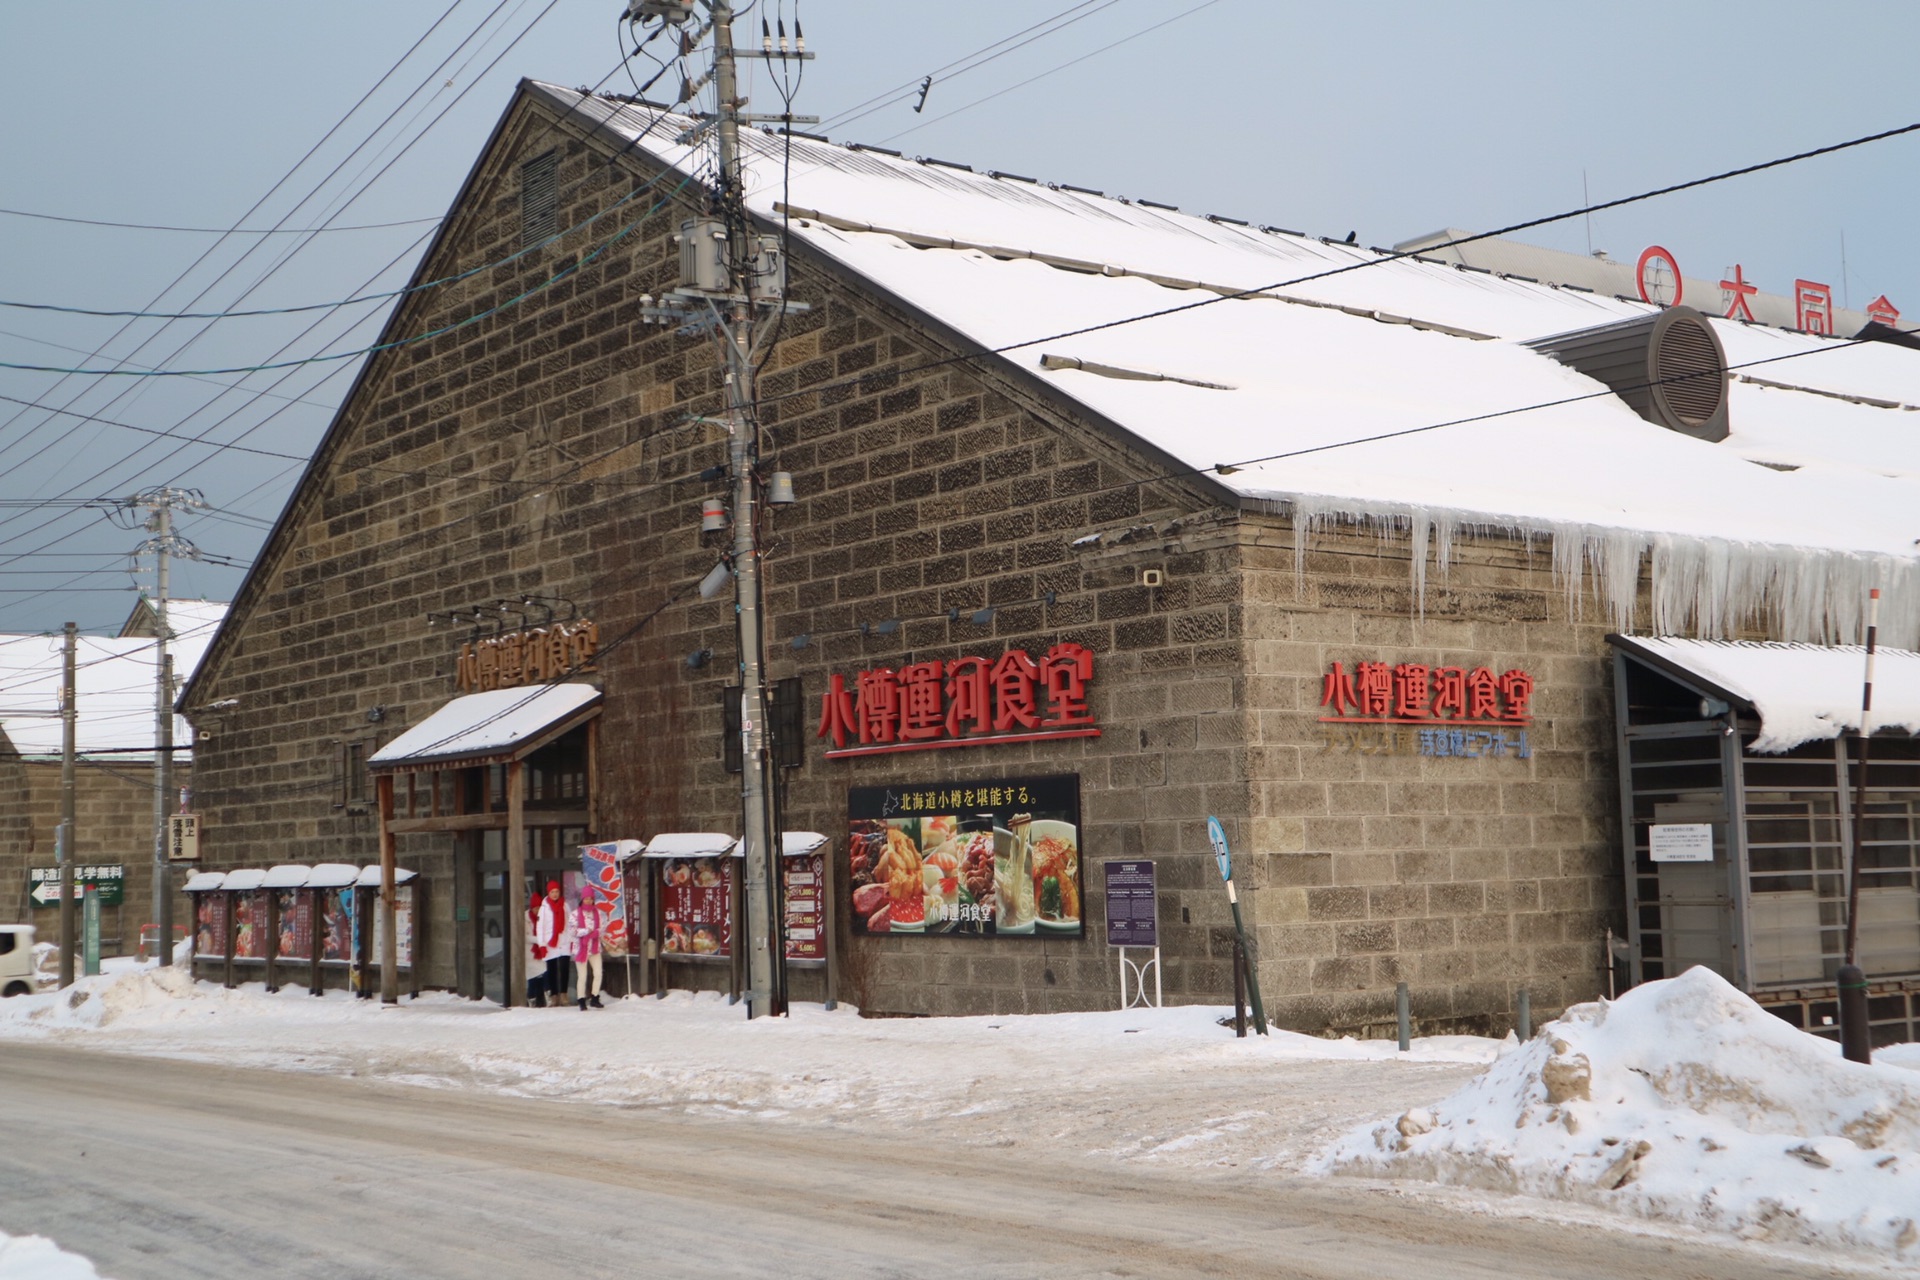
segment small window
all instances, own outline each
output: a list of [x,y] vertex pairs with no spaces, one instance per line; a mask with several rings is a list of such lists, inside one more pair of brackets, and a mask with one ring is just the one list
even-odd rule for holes
[[6,955],[12,953],[16,945],[16,936],[12,931],[0,932],[0,955]]
[[523,248],[539,244],[557,233],[557,151],[550,151],[525,163],[521,168],[521,244]]
[[371,789],[367,767],[368,742],[361,740],[342,742],[340,746],[339,772],[340,782],[339,805],[349,809],[365,809],[371,802]]

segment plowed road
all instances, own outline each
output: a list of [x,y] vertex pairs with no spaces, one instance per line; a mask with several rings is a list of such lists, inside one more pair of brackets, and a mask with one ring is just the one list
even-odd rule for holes
[[90,1258],[113,1280],[405,1277],[895,1277],[1412,1277],[1801,1278],[1822,1272],[1729,1246],[1649,1237],[1572,1224],[1465,1214],[1355,1183],[1300,1180],[1271,1174],[1153,1175],[1102,1162],[1036,1162],[1035,1155],[802,1125],[699,1118],[6,1043],[0,1046],[0,1230],[45,1235]]

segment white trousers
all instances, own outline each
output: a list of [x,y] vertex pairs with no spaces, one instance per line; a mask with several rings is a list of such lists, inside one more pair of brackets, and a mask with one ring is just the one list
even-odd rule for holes
[[[601,953],[590,954],[585,960],[576,960],[574,965],[576,976],[576,1000],[583,1000],[591,996],[598,997],[602,990],[602,976],[603,966]],[[589,970],[591,974],[591,991],[588,990]]]

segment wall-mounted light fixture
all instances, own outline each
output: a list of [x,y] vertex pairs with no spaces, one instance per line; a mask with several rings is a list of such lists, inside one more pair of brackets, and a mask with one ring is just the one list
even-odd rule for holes
[[717,563],[703,578],[698,586],[698,593],[701,599],[710,599],[724,589],[731,579],[732,573],[730,563],[723,559]]
[[713,654],[709,648],[701,648],[690,652],[685,659],[686,666],[691,670],[698,670],[706,666]]
[[983,626],[991,624],[996,613],[996,608],[989,606],[973,612],[970,619],[974,625]]
[[807,633],[802,633],[793,637],[790,642],[791,650],[798,651],[806,649],[811,642],[811,636]]
[[890,618],[877,623],[862,622],[859,629],[863,635],[891,635],[898,631],[902,621],[897,618]]

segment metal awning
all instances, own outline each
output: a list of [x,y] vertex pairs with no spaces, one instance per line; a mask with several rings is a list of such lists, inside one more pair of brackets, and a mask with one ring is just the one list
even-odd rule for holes
[[[1641,663],[1760,722],[1754,750],[1780,753],[1806,742],[1826,740],[1860,730],[1866,651],[1859,645],[1826,646],[1800,643],[1701,640],[1681,638],[1609,635],[1608,642]],[[1877,652],[1871,723],[1876,733],[1894,729],[1920,734],[1920,653],[1880,647]]]
[[368,758],[368,770],[376,773],[443,769],[502,763],[523,758],[599,714],[602,694],[592,685],[571,683],[486,691],[455,698]]

